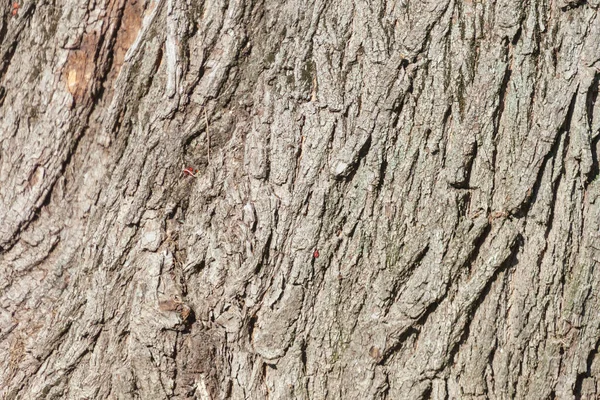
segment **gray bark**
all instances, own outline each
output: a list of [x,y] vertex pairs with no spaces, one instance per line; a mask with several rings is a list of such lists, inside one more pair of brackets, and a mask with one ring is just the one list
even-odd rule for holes
[[4,6],[0,29],[0,399],[591,399],[600,397],[600,313],[600,185],[598,178],[600,49],[599,0],[535,0],[257,1],[108,0],[93,2],[27,0]]

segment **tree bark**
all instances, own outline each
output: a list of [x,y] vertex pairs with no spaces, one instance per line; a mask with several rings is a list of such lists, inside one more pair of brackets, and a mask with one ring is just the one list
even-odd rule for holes
[[600,399],[600,295],[600,201],[599,164],[600,0],[533,0],[257,1],[106,0],[94,2],[20,0],[4,6],[0,27],[0,395],[1,399]]

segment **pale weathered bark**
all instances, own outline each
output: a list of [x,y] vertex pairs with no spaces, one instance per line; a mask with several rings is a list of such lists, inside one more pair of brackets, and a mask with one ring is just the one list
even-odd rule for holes
[[[600,190],[598,162],[600,115],[596,102],[600,73],[600,0],[399,0],[393,1],[109,0],[95,2],[20,0],[17,7],[5,2],[0,27],[0,393],[2,399],[420,399],[591,399],[600,397],[600,313]],[[191,166],[195,176],[181,172]]]

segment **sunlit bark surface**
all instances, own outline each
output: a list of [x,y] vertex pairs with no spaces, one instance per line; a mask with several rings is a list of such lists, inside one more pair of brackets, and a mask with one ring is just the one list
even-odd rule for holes
[[600,0],[318,0],[312,1],[184,0],[18,0],[2,4],[0,26],[0,399],[592,399],[599,398],[600,290],[600,189],[598,160],[600,121],[597,98],[600,75]]

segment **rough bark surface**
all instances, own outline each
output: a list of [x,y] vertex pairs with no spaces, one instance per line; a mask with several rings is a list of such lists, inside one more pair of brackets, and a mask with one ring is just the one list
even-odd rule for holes
[[331,0],[212,0],[117,0],[83,1],[19,0],[4,2],[0,30],[0,393],[1,399],[591,399],[600,397],[600,296],[600,188],[598,160],[600,121],[597,99],[600,76],[600,0]]

